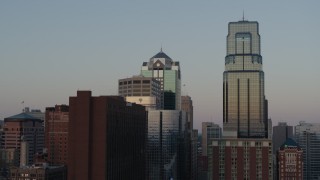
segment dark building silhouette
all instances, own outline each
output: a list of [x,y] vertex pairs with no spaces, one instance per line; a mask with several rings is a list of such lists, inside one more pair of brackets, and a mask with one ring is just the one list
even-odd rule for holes
[[58,165],[67,164],[68,154],[68,134],[69,112],[69,106],[65,105],[57,105],[54,107],[48,107],[46,108],[45,117],[45,125],[46,123],[45,130],[45,147],[47,148],[47,152],[48,156],[47,159],[51,166],[52,165]]
[[279,122],[278,125],[273,127],[273,152],[275,156],[277,152],[277,151],[280,147],[288,138],[292,138],[293,136],[293,126],[288,126],[286,122]]
[[68,180],[96,180],[105,179],[109,180],[124,179],[144,179],[145,175],[145,148],[147,121],[145,107],[143,106],[126,102],[123,97],[115,96],[107,96],[91,97],[91,91],[78,91],[76,97],[70,97],[69,102],[69,133],[68,176]]

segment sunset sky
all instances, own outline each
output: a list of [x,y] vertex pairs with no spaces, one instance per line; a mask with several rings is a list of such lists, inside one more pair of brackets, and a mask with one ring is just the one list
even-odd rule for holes
[[274,125],[281,120],[295,126],[299,121],[320,122],[320,10],[320,0],[301,1],[297,0],[285,1],[256,1],[252,0],[236,1],[158,1],[64,1],[60,0],[50,1],[34,1],[0,1],[0,119],[20,113],[24,106],[44,111],[45,107],[69,103],[69,96],[75,96],[77,90],[92,90],[94,95],[117,95],[117,80],[139,74],[142,63],[160,51],[161,45],[164,52],[174,60],[180,62],[182,75],[183,94],[191,96],[194,104],[194,127],[200,129],[202,121],[212,121],[222,125],[222,81],[226,51],[226,41],[228,22],[241,20],[244,12],[245,19],[259,22],[261,41],[261,54],[263,58],[263,67],[265,74],[265,93],[269,103],[269,115]]

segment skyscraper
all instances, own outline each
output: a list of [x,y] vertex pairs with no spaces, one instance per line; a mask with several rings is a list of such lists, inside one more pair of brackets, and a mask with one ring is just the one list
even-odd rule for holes
[[181,110],[182,110],[186,112],[187,112],[188,118],[187,117],[188,121],[188,129],[191,130],[193,129],[193,104],[192,100],[190,96],[181,96]]
[[107,96],[91,97],[91,91],[78,91],[76,97],[70,97],[69,102],[69,116],[68,149],[68,180],[86,180],[90,179],[94,180],[103,179],[145,179],[145,146],[147,122],[145,107],[132,103],[127,103],[123,97],[115,96]]
[[199,177],[202,179],[207,179],[208,177],[208,147],[212,142],[214,139],[218,139],[221,138],[222,134],[222,130],[220,126],[219,125],[212,122],[202,122],[202,138],[201,140],[202,154],[200,158],[202,167],[201,165],[199,172]]
[[[10,156],[20,161],[20,150],[22,142],[26,142],[25,147],[27,151],[25,156],[27,156],[26,165],[32,165],[34,161],[33,162],[34,155],[38,152],[42,152],[44,147],[44,129],[42,125],[43,121],[37,118],[32,116],[25,113],[21,113],[14,116],[8,117],[4,119],[4,130],[2,142],[3,148],[9,151],[19,151],[14,156]],[[18,165],[16,161],[14,165]]]
[[46,126],[45,127],[45,147],[47,148],[48,158],[48,162],[52,165],[60,165],[67,164],[68,155],[68,134],[69,112],[69,106],[65,105],[55,105],[55,107],[48,107],[46,108],[45,117],[46,115],[45,122]]
[[303,163],[304,161],[303,170],[303,179],[316,179],[320,179],[320,152],[319,154],[320,146],[320,124],[318,123],[312,123],[300,122],[299,125],[295,126],[295,138],[297,143],[299,144],[303,151]]
[[178,61],[174,61],[167,55],[162,50],[150,59],[149,62],[143,62],[141,69],[141,75],[147,77],[151,77],[155,78],[160,81],[161,87],[161,109],[168,110],[181,110],[181,77],[180,66]]
[[179,162],[181,155],[180,150],[183,150],[179,147],[182,143],[181,141],[184,136],[186,120],[186,113],[182,111],[176,110],[148,110],[148,122],[147,157],[147,179],[158,180],[171,179],[169,178],[179,179],[183,179],[179,177],[182,164]]
[[262,59],[260,45],[259,24],[255,21],[244,21],[230,22],[228,26],[227,47],[227,54],[225,58],[225,71],[223,77],[223,125],[224,133],[229,136],[237,136],[238,138],[267,137],[267,103],[264,92],[264,73],[262,69]]
[[270,126],[268,126],[268,104],[264,94],[264,73],[262,70],[262,59],[260,47],[259,22],[242,20],[237,22],[230,22],[228,26],[227,47],[227,54],[225,58],[225,70],[223,80],[223,138],[219,139],[213,139],[208,147],[208,162],[209,176],[212,179],[260,179],[273,180],[272,157],[272,142],[270,136]]
[[121,96],[125,97],[126,101],[138,104],[145,106],[147,110],[151,110],[160,109],[161,91],[160,86],[160,82],[156,80],[157,79],[150,77],[138,76],[134,76],[130,78],[121,79],[119,80],[118,91],[119,96]]
[[273,127],[273,154],[276,155],[277,151],[284,142],[289,138],[293,138],[293,126],[288,126],[286,122],[279,122],[278,125]]
[[212,122],[202,122],[202,146],[202,156],[207,156],[207,147],[209,143],[210,145],[210,139],[217,138],[221,138],[222,132],[221,127],[219,125]]

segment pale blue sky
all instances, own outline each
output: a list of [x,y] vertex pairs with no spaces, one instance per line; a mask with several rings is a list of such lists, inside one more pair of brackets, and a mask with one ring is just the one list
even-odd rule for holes
[[[213,121],[222,125],[222,76],[224,69],[224,59],[226,51],[227,22],[240,20],[244,9],[246,19],[260,22],[261,45],[265,75],[266,96],[269,101],[269,115],[275,124],[279,121],[286,121],[293,126],[302,120],[309,122],[316,122],[320,120],[320,69],[320,35],[320,0],[302,1],[298,0],[282,1],[199,1],[107,1],[44,1],[36,0],[34,1],[0,1],[0,119],[19,113],[24,106],[43,110],[48,106],[59,104],[68,104],[69,96],[74,96],[77,90],[92,90],[94,95],[113,95],[117,93],[117,79],[139,74],[141,65],[160,50],[162,44],[164,52],[176,61],[180,61],[182,70],[182,83],[186,85],[182,92],[191,96],[194,103],[194,114],[195,128],[201,128],[201,121]],[[26,102],[22,106],[21,101]]]

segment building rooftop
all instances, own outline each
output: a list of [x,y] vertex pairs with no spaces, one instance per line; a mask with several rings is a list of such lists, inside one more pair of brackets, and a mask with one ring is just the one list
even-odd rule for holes
[[173,60],[161,50],[161,51],[152,57],[153,58],[163,58]]
[[281,148],[292,147],[300,147],[293,139],[289,138],[288,138],[287,139],[281,146]]
[[30,120],[41,121],[43,121],[39,119],[26,113],[21,113],[19,114],[5,118],[5,121],[15,121],[26,120]]

